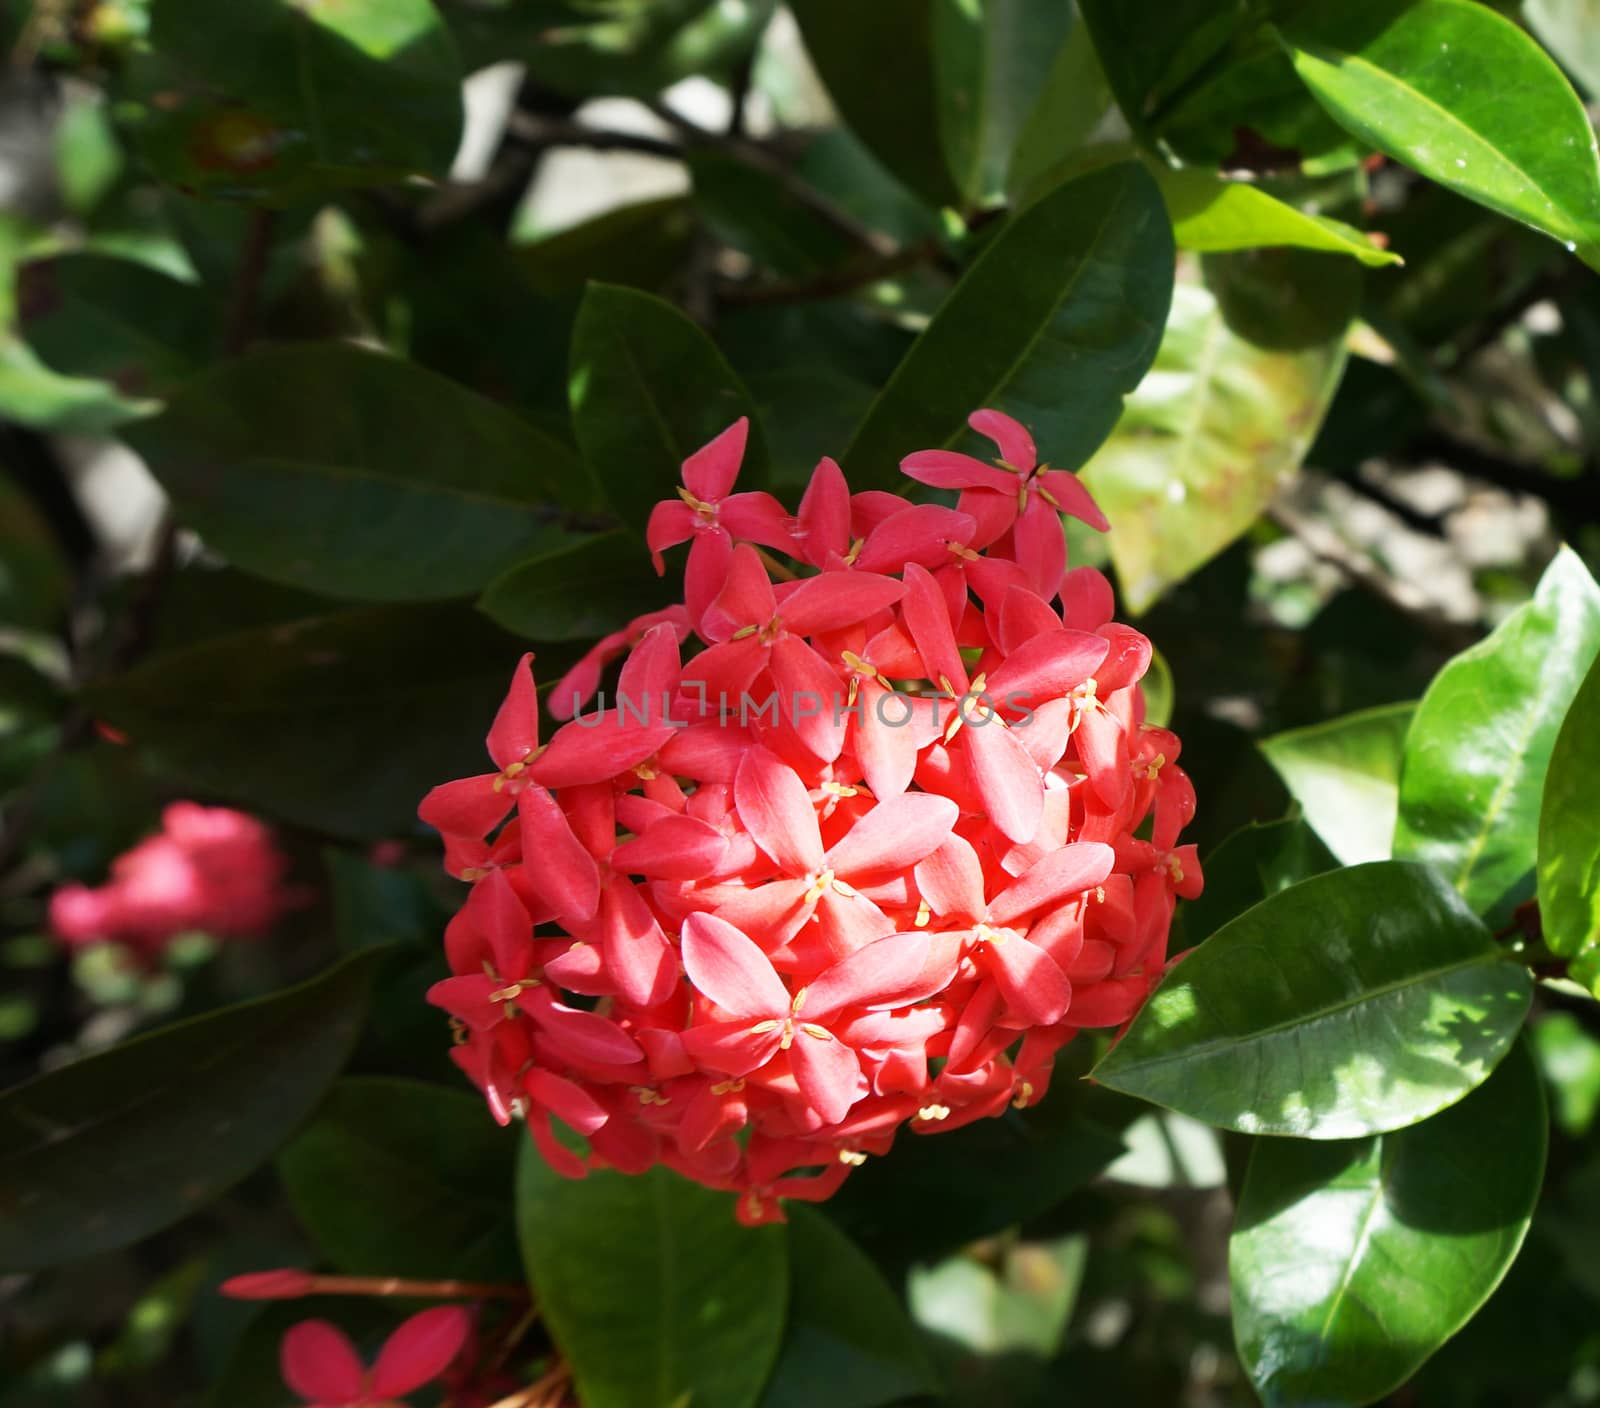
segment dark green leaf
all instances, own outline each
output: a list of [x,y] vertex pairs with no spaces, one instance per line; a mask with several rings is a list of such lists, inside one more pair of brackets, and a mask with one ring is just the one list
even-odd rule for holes
[[686,253],[695,226],[690,202],[679,195],[622,206],[555,233],[515,246],[512,255],[527,281],[541,293],[552,294],[579,289],[590,279],[653,290],[666,282]]
[[0,1096],[0,1264],[14,1271],[80,1258],[131,1243],[197,1210],[266,1160],[315,1105],[346,1059],[362,1021],[372,974],[382,955],[367,953],[287,991],[172,1025],[37,1078]]
[[216,350],[218,311],[198,287],[180,281],[138,262],[93,254],[73,254],[26,264],[19,272],[17,296],[21,328],[34,350],[54,369],[68,375],[103,379],[128,396],[161,396]]
[[338,1269],[352,1274],[476,1280],[516,1280],[520,1269],[513,1219],[515,1135],[496,1125],[476,1095],[412,1081],[361,1077],[337,1083],[311,1120],[278,1156],[277,1167],[295,1212],[321,1253]]
[[1398,804],[1398,781],[1406,734],[1418,705],[1408,702],[1361,711],[1319,724],[1276,734],[1258,745],[1302,809],[1305,817],[1340,862],[1349,865],[1391,857]]
[[222,364],[184,384],[161,415],[136,427],[128,437],[171,495],[181,518],[236,565],[287,584],[337,596],[380,601],[438,599],[474,591],[539,544],[562,536],[544,500],[583,493],[573,452],[496,405],[410,363],[347,344],[274,346]]
[[653,570],[648,553],[636,536],[619,531],[587,538],[516,565],[492,583],[479,601],[479,608],[504,628],[529,638],[550,641],[590,639],[621,627],[634,617],[669,604],[672,590]]
[[415,864],[378,864],[357,853],[330,845],[322,852],[340,945],[348,951],[393,944],[427,945],[431,950],[450,915]]
[[1172,295],[1173,257],[1170,229],[1157,188],[1141,166],[1121,163],[1061,185],[1012,218],[978,257],[910,350],[862,424],[842,462],[857,488],[893,486],[899,460],[915,450],[966,445],[966,416],[982,406],[1006,411],[1030,427],[1044,457],[1057,466],[1076,469],[1098,447],[1155,355]]
[[689,166],[694,185],[694,202],[712,232],[725,243],[749,256],[757,264],[791,277],[803,277],[839,264],[858,252],[857,246],[831,225],[824,223],[798,196],[770,172],[724,152],[703,149],[690,155]]
[[364,837],[413,831],[417,803],[432,784],[484,770],[483,740],[515,666],[518,644],[465,606],[362,609],[238,632],[156,656],[94,687],[87,695],[97,714],[126,732],[159,763],[196,785],[323,832]]
[[682,461],[744,414],[753,417],[739,488],[762,488],[767,475],[767,453],[749,394],[710,339],[674,306],[647,294],[613,285],[592,284],[585,294],[574,331],[570,367],[570,390],[574,427],[585,458],[616,513],[641,530],[657,501],[675,498]]
[[1406,742],[1400,777],[1396,856],[1429,862],[1447,875],[1479,913],[1487,911],[1535,866],[1541,798],[1558,732],[1585,675],[1600,652],[1600,588],[1571,549],[1562,549],[1542,578],[1532,601],[1515,610],[1488,638],[1454,658],[1438,673],[1419,706]]
[[638,1177],[603,1170],[578,1181],[561,1178],[526,1141],[518,1164],[517,1219],[525,1265],[556,1344],[571,1366],[585,1408],[659,1408],[692,1403],[695,1408],[748,1408],[758,1402],[783,1337],[789,1278],[786,1236],[781,1225],[745,1229],[734,1220],[734,1196],[701,1187],[660,1166]]
[[1341,1139],[1408,1126],[1457,1101],[1484,1080],[1510,1046],[1532,999],[1530,974],[1496,947],[1487,929],[1436,874],[1421,866],[1379,862],[1316,876],[1273,895],[1215,933],[1168,974],[1126,1033],[1093,1073],[1102,1083],[1212,1124],[1246,1133]]
[[968,205],[981,205],[1003,198],[1012,150],[1051,74],[1051,64],[1074,26],[1071,8],[1054,0],[990,0],[979,6],[959,0],[934,0],[933,48],[939,91],[940,132],[948,169]]
[[939,98],[933,49],[934,7],[925,0],[877,0],[868,10],[850,0],[797,0],[790,6],[800,26],[806,48],[843,119],[859,139],[904,184],[938,207],[956,201],[960,194],[946,164],[940,138]]
[[1595,784],[1600,775],[1600,662],[1592,664],[1561,725],[1547,771],[1538,822],[1538,895],[1544,939],[1550,950],[1572,959],[1572,976],[1600,994],[1600,827],[1596,823]]
[[1552,60],[1517,25],[1475,0],[1414,0],[1398,7],[1388,0],[1315,0],[1281,25],[1282,38],[1302,79],[1331,115],[1357,137],[1445,186],[1554,237],[1600,268],[1600,162],[1594,132],[1580,100]]
[[203,0],[155,0],[151,30],[154,57],[134,80],[134,94],[147,100],[136,132],[146,159],[163,175],[185,188],[229,195],[304,193],[325,186],[398,180],[413,174],[442,175],[456,151],[462,127],[461,70],[455,44],[430,0],[341,0],[337,5],[309,5],[290,0],[238,0],[223,10]]
[[1198,899],[1184,905],[1180,912],[1186,943],[1197,944],[1264,899],[1303,880],[1336,869],[1339,863],[1304,820],[1293,818],[1265,824],[1252,823],[1233,833],[1204,858],[1205,889]]
[[1112,95],[1089,34],[1087,24],[1075,23],[1063,45],[1059,48],[1031,113],[1018,134],[1007,174],[1008,189],[1019,202],[1030,198],[1060,177],[1075,154],[1112,106]]
[[863,1252],[825,1217],[800,1204],[789,1207],[790,1293],[788,1321],[776,1366],[759,1401],[762,1408],[808,1408],[825,1401],[831,1408],[872,1408],[939,1391],[925,1349],[893,1290]]
[[[1123,597],[1131,610],[1140,611],[1249,528],[1288,476],[1297,470],[1327,410],[1344,365],[1343,321],[1353,310],[1358,286],[1349,286],[1338,327],[1297,348],[1270,348],[1252,341],[1218,291],[1204,285],[1190,272],[1178,286],[1152,375],[1130,397],[1117,428],[1083,473],[1112,526],[1109,542]],[[1265,254],[1258,254],[1261,290],[1281,314],[1291,290],[1312,280],[1336,286],[1348,263],[1333,256],[1309,256],[1315,267],[1282,269]]]
[[1178,170],[1162,167],[1155,171],[1180,248],[1202,252],[1220,252],[1278,246],[1287,246],[1350,256],[1371,267],[1403,263],[1399,256],[1371,242],[1364,233],[1340,221],[1306,212],[1247,182],[1225,179],[1214,173],[1196,169]]
[[1456,1106],[1418,1127],[1374,1138],[1323,1143],[1294,1140],[1257,1140],[1248,1170],[1228,1256],[1235,1330],[1241,1359],[1267,1404],[1366,1404],[1399,1386],[1477,1311],[1503,1277],[1523,1242],[1542,1181],[1547,1138],[1545,1103],[1532,1060],[1520,1042],[1487,1083]]
[[1102,67],[1125,114],[1136,128],[1148,123],[1231,40],[1247,20],[1246,6],[1215,0],[1080,0],[1079,8],[1092,35]]

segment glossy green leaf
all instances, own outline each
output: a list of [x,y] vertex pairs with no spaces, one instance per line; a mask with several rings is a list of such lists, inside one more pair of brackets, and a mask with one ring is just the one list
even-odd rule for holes
[[1417,710],[1407,741],[1401,770],[1395,855],[1430,863],[1452,879],[1474,909],[1484,913],[1535,867],[1540,808],[1550,760],[1562,723],[1586,673],[1600,653],[1600,589],[1577,555],[1564,547],[1546,571],[1533,598],[1510,615],[1488,638],[1452,659],[1434,679]]
[[1258,745],[1303,811],[1306,819],[1343,865],[1390,858],[1398,807],[1400,767],[1407,731],[1418,705],[1410,702],[1382,706],[1269,737]]
[[1148,124],[1208,62],[1222,50],[1248,20],[1247,6],[1213,0],[1079,0],[1079,7],[1092,36],[1102,66],[1123,111],[1135,129]]
[[517,1279],[521,1271],[511,1207],[517,1135],[495,1124],[477,1095],[414,1081],[364,1077],[337,1083],[309,1122],[278,1156],[277,1167],[293,1209],[321,1253],[339,1270],[353,1274],[497,1281]]
[[1087,1236],[1080,1234],[1044,1242],[1015,1243],[998,1252],[998,1257],[962,1253],[934,1265],[913,1267],[908,1280],[908,1295],[913,1312],[923,1329],[975,1355],[1027,1355],[1046,1360],[1057,1352],[1078,1298],[1089,1249]]
[[1595,784],[1600,775],[1600,663],[1598,659],[1589,669],[1562,722],[1549,763],[1539,815],[1537,857],[1539,906],[1545,944],[1554,952],[1572,959],[1572,976],[1600,994],[1600,827],[1597,823]]
[[1175,685],[1170,666],[1159,650],[1153,649],[1150,666],[1140,683],[1146,706],[1145,722],[1156,727],[1169,727],[1175,702]]
[[1380,266],[1403,263],[1399,255],[1379,247],[1357,228],[1327,217],[1307,213],[1248,182],[1226,179],[1207,170],[1159,168],[1156,173],[1179,247],[1201,253],[1287,246],[1350,256],[1367,266]]
[[1393,0],[1316,0],[1283,21],[1280,33],[1301,78],[1331,115],[1358,138],[1461,194],[1558,239],[1600,267],[1600,151],[1584,107],[1557,66],[1520,27],[1477,0],[1416,0],[1397,6]]
[[542,543],[559,541],[563,533],[548,500],[582,490],[572,451],[502,408],[428,371],[384,354],[341,343],[272,346],[222,364],[185,383],[162,413],[127,436],[171,495],[181,520],[237,566],[290,585],[343,597],[380,601],[439,599],[474,591]]
[[1527,22],[1541,41],[1580,82],[1592,96],[1600,95],[1600,5],[1594,0],[1526,0],[1521,9]]
[[854,487],[897,486],[899,461],[914,450],[960,446],[991,454],[966,428],[966,415],[982,406],[1002,410],[1029,426],[1044,458],[1059,467],[1076,468],[1098,447],[1154,357],[1171,298],[1173,262],[1170,228],[1154,182],[1142,167],[1129,163],[1108,167],[1062,185],[1011,218],[973,263],[900,364],[858,430],[842,461]]
[[50,1265],[127,1245],[196,1211],[266,1161],[315,1105],[348,1057],[362,1021],[372,974],[382,954],[370,953],[347,961],[299,987],[169,1026],[37,1078],[0,1095],[0,1264],[11,1271]]
[[[277,625],[242,630],[148,657],[135,668],[96,685],[87,696],[97,715],[128,733],[160,768],[225,797],[323,832],[362,837],[411,832],[418,801],[435,783],[483,771],[485,735],[516,664],[519,644],[469,608],[458,605],[354,610]],[[541,654],[542,673],[559,672],[565,665],[551,652]]]
[[948,169],[968,205],[981,205],[1003,197],[1012,150],[1050,76],[1052,63],[1074,25],[1071,9],[1055,0],[934,0],[933,49],[938,86],[940,134]]
[[953,203],[960,193],[948,169],[940,137],[939,99],[933,45],[933,7],[928,0],[877,0],[868,10],[850,0],[796,0],[789,6],[800,26],[806,49],[844,121],[867,148],[904,184],[935,205]]
[[1231,834],[1218,847],[1202,856],[1205,884],[1201,897],[1183,905],[1178,914],[1186,947],[1202,941],[1263,900],[1303,880],[1336,869],[1340,863],[1303,819],[1291,818],[1269,823],[1252,823]]
[[1424,1125],[1375,1138],[1321,1143],[1295,1140],[1257,1140],[1249,1166],[1228,1252],[1235,1334],[1245,1368],[1267,1404],[1367,1404],[1395,1389],[1476,1313],[1510,1267],[1527,1232],[1545,1168],[1547,1123],[1542,1089],[1526,1047],[1519,1043],[1482,1088]]
[[1112,107],[1112,95],[1086,24],[1076,23],[1058,50],[1033,109],[1017,136],[1007,175],[1008,189],[1017,200],[1027,199],[1049,185],[1052,173],[1060,173]]
[[[1307,452],[1336,389],[1345,359],[1342,329],[1298,348],[1271,348],[1250,340],[1219,293],[1190,275],[1176,288],[1170,317],[1152,372],[1133,393],[1111,437],[1083,471],[1086,480],[1113,526],[1109,540],[1124,602],[1135,612],[1148,608],[1168,588],[1223,549],[1251,525]],[[1294,266],[1282,277],[1262,276],[1263,297],[1274,300],[1281,311],[1290,285],[1325,271]],[[1306,256],[1340,268],[1347,262],[1324,255]],[[1260,255],[1253,257],[1266,272],[1279,266]]]
[[461,68],[455,44],[431,0],[342,0],[337,4],[308,5],[291,0],[239,0],[223,9],[202,0],[155,0],[150,35],[153,53],[136,68],[131,92],[146,101],[135,130],[144,155],[163,175],[188,189],[226,195],[297,194],[328,186],[400,180],[412,174],[442,175],[456,151],[462,127]]
[[809,1408],[824,1401],[832,1408],[875,1408],[939,1391],[925,1349],[898,1298],[872,1261],[824,1215],[797,1203],[787,1209],[790,1282],[788,1320],[777,1362],[759,1402],[761,1408]]
[[506,629],[535,640],[589,640],[619,628],[638,615],[671,604],[671,578],[657,578],[644,545],[633,534],[617,531],[586,538],[518,564],[493,582],[479,601],[479,608]]
[[602,1170],[577,1181],[560,1177],[526,1141],[518,1164],[517,1219],[526,1270],[556,1344],[571,1366],[585,1408],[661,1408],[684,1403],[699,1408],[748,1408],[758,1402],[783,1338],[789,1279],[787,1240],[781,1224],[745,1229],[734,1218],[734,1195],[706,1189],[660,1166],[638,1177]]
[[1454,1103],[1483,1081],[1508,1049],[1531,1002],[1532,981],[1526,968],[1507,958],[1453,890],[1424,866],[1377,862],[1313,877],[1273,895],[1220,929],[1169,972],[1123,1038],[1093,1072],[1102,1083],[1215,1125],[1247,1133],[1342,1139],[1409,1126]]
[[99,434],[158,408],[155,402],[121,396],[113,388],[97,380],[64,376],[48,368],[26,344],[8,333],[0,332],[0,415],[13,422],[36,429],[73,433]]
[[32,348],[49,366],[66,375],[104,380],[129,396],[160,396],[216,351],[221,313],[197,286],[180,281],[138,262],[93,254],[73,254],[29,263],[19,271],[17,293],[20,328]]
[[669,303],[636,290],[596,283],[586,291],[573,333],[569,386],[574,426],[582,452],[615,512],[641,531],[657,501],[675,498],[683,460],[744,414],[753,418],[739,486],[743,491],[763,487],[767,473],[767,452],[748,391],[705,333]]

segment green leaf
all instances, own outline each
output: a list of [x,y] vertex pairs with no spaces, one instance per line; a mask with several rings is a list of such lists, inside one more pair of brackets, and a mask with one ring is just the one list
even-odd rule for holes
[[124,398],[103,382],[63,376],[44,365],[27,345],[8,333],[0,332],[0,415],[19,424],[41,430],[99,434],[156,409],[156,402]]
[[959,191],[969,207],[1003,199],[1011,152],[1051,74],[1052,61],[1074,27],[1071,8],[1054,0],[935,0],[933,7],[933,51],[938,87],[940,134],[946,162]]
[[1398,806],[1400,767],[1407,731],[1418,706],[1413,701],[1364,710],[1322,723],[1273,735],[1258,745],[1304,812],[1306,819],[1341,863],[1349,865],[1391,857]]
[[[128,733],[156,764],[196,785],[324,833],[366,838],[414,831],[416,804],[433,784],[484,770],[483,740],[516,663],[518,644],[470,609],[459,605],[355,610],[239,631],[154,656],[90,689],[85,696],[97,715]],[[564,668],[551,658],[546,670]]]
[[[1125,603],[1137,613],[1247,530],[1287,478],[1298,469],[1329,406],[1344,366],[1343,324],[1294,349],[1259,345],[1219,288],[1206,287],[1191,273],[1178,285],[1153,372],[1133,393],[1111,437],[1084,469],[1084,477],[1113,526],[1108,540]],[[1289,265],[1266,254],[1227,256],[1231,260],[1249,259],[1261,272],[1262,296],[1281,312],[1296,288],[1343,268],[1347,262],[1327,255],[1304,255]],[[1347,317],[1354,308],[1353,300],[1335,313]]]
[[672,589],[654,573],[646,547],[631,533],[617,531],[583,539],[520,563],[495,580],[479,600],[479,609],[508,630],[535,640],[589,640],[619,628],[638,615],[670,604]]
[[1600,776],[1600,659],[1595,660],[1571,703],[1552,751],[1539,812],[1537,858],[1539,903],[1544,939],[1551,951],[1573,959],[1572,975],[1600,995],[1600,827],[1596,827],[1595,779]]
[[1473,1316],[1505,1275],[1523,1242],[1542,1181],[1548,1137],[1544,1097],[1526,1047],[1519,1042],[1489,1081],[1458,1105],[1416,1128],[1367,1139],[1321,1143],[1293,1140],[1257,1140],[1250,1162],[1228,1253],[1235,1335],[1246,1370],[1267,1404],[1366,1404],[1397,1388]]
[[136,68],[132,93],[146,102],[135,129],[143,154],[160,174],[189,190],[237,196],[265,193],[284,196],[331,187],[443,174],[455,153],[462,129],[461,66],[453,39],[430,0],[351,0],[312,5],[290,0],[238,0],[223,12],[205,0],[155,0],[151,26],[152,55]]
[[1556,1121],[1564,1132],[1576,1139],[1582,1139],[1588,1132],[1600,1107],[1600,1042],[1571,1011],[1550,1011],[1531,1026],[1530,1037],[1531,1047],[1554,1098]]
[[678,195],[616,207],[594,218],[513,246],[511,255],[529,284],[544,295],[580,289],[590,279],[652,290],[664,284],[684,259],[696,226],[690,201]]
[[1392,0],[1315,0],[1281,25],[1282,39],[1302,80],[1335,120],[1365,142],[1465,196],[1562,241],[1592,265],[1600,268],[1600,151],[1584,107],[1555,63],[1516,24],[1475,0],[1419,0],[1397,7]]
[[691,153],[688,163],[694,190],[694,203],[714,235],[761,265],[789,277],[803,277],[840,264],[858,252],[857,246],[831,225],[825,223],[793,191],[770,172],[725,152],[703,149]]
[[742,491],[765,486],[768,457],[749,393],[707,335],[668,302],[636,290],[598,283],[588,286],[573,331],[569,385],[574,427],[583,454],[615,512],[641,531],[657,501],[676,498],[682,461],[743,415],[753,418],[739,484]]
[[382,353],[338,343],[271,346],[217,366],[182,385],[161,415],[130,430],[128,438],[173,498],[180,518],[235,565],[283,583],[336,596],[375,601],[429,600],[461,595],[481,587],[536,546],[562,537],[546,500],[580,492],[578,467],[571,451],[506,410],[428,371]]
[[861,425],[842,461],[857,488],[895,486],[900,459],[915,450],[968,445],[967,414],[981,407],[1000,409],[1029,426],[1045,458],[1059,467],[1076,468],[1098,447],[1155,355],[1172,296],[1173,258],[1170,228],[1155,184],[1141,166],[1124,162],[1065,183],[1011,218],[973,263],[902,361]]
[[999,1266],[988,1265],[990,1258],[964,1252],[935,1265],[913,1267],[907,1282],[911,1307],[922,1328],[976,1356],[1029,1355],[1042,1360],[1055,1356],[1078,1298],[1089,1249],[1088,1238],[1082,1233],[1048,1242],[1012,1244],[999,1252]]
[[808,1408],[824,1401],[832,1408],[873,1408],[940,1391],[925,1349],[896,1295],[872,1261],[826,1217],[800,1204],[788,1208],[790,1283],[788,1321],[777,1363],[760,1399],[761,1408]]
[[846,125],[903,184],[936,205],[952,204],[960,195],[944,157],[933,44],[934,8],[925,0],[877,0],[869,9],[847,0],[796,0],[789,6],[799,24],[807,51]]
[[20,325],[32,348],[58,373],[112,382],[123,395],[160,397],[216,350],[218,312],[199,287],[180,281],[136,261],[91,254],[72,254],[29,263],[19,270],[17,296]]
[[279,1155],[276,1166],[295,1212],[320,1252],[338,1269],[352,1274],[496,1281],[518,1279],[520,1269],[511,1204],[517,1136],[495,1124],[476,1095],[419,1082],[381,1078],[356,1078],[336,1084],[311,1120]]
[[1307,213],[1245,181],[1229,180],[1207,170],[1159,168],[1155,171],[1179,247],[1203,253],[1286,246],[1351,256],[1363,264],[1376,267],[1404,262],[1398,255],[1377,246],[1362,231],[1334,219]]
[[47,1266],[121,1247],[159,1230],[202,1207],[265,1161],[313,1108],[348,1056],[364,1015],[371,976],[383,954],[356,957],[295,988],[169,1026],[36,1078],[0,1098],[0,1266],[11,1271]]
[[1059,48],[1035,105],[1017,136],[1007,175],[1008,189],[1019,202],[1040,192],[1054,172],[1059,174],[1113,105],[1111,92],[1085,23],[1074,24],[1064,44]]
[[1175,685],[1170,666],[1159,650],[1152,648],[1151,664],[1140,684],[1146,705],[1145,722],[1156,727],[1166,727],[1170,724],[1175,702]]
[[1401,771],[1395,855],[1430,863],[1450,877],[1476,911],[1486,912],[1535,866],[1540,808],[1550,760],[1564,718],[1600,648],[1600,589],[1575,553],[1563,547],[1542,577],[1533,599],[1512,613],[1488,638],[1455,657],[1435,677],[1419,706],[1407,739]]
[[1210,0],[1079,0],[1079,8],[1090,31],[1102,66],[1123,111],[1136,130],[1146,125],[1197,73],[1219,54],[1249,19],[1247,6]]
[[662,1166],[633,1177],[606,1169],[572,1181],[553,1173],[530,1142],[524,1142],[518,1170],[517,1221],[526,1268],[555,1343],[571,1366],[585,1408],[665,1408],[684,1403],[699,1408],[746,1408],[757,1403],[783,1338],[789,1278],[787,1241],[782,1225],[745,1229],[734,1218],[735,1197],[690,1182]]
[[1206,885],[1199,899],[1184,904],[1179,912],[1186,945],[1197,944],[1263,900],[1303,880],[1338,868],[1338,861],[1303,819],[1291,818],[1269,823],[1250,823],[1230,835],[1202,861]]
[[1600,5],[1594,0],[1525,0],[1522,9],[1526,21],[1541,41],[1584,86],[1592,96],[1600,95]]
[[1126,1034],[1093,1072],[1101,1083],[1221,1127],[1248,1133],[1340,1139],[1406,1127],[1457,1101],[1484,1080],[1509,1047],[1531,1002],[1531,975],[1497,948],[1486,928],[1436,874],[1421,866],[1379,861],[1314,877],[1271,896],[1219,930],[1168,973]]

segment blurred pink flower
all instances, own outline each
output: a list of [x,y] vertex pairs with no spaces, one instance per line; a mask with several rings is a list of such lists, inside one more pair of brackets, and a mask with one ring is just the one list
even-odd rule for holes
[[406,1320],[387,1338],[370,1370],[364,1365],[348,1335],[327,1320],[307,1320],[294,1325],[286,1334],[280,1348],[281,1371],[288,1387],[316,1408],[389,1408],[395,1401],[441,1376],[457,1357],[471,1334],[472,1317],[461,1307],[447,1306],[426,1310]]
[[180,933],[199,931],[220,938],[252,938],[268,930],[283,911],[300,901],[299,893],[286,883],[287,862],[264,823],[239,811],[179,801],[163,810],[163,830],[113,860],[109,881],[97,889],[74,883],[59,888],[50,901],[50,925],[65,944],[116,941],[153,955]]

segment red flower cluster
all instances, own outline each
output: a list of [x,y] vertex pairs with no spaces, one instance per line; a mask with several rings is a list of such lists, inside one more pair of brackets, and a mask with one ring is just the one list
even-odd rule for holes
[[265,932],[298,897],[285,881],[288,865],[264,823],[239,811],[178,801],[164,808],[162,830],[112,861],[109,883],[93,889],[80,884],[63,885],[50,899],[50,924],[56,935],[69,945],[114,940],[153,958],[175,935],[198,931],[220,938],[250,938]]
[[[1162,972],[1175,895],[1196,896],[1202,881],[1193,848],[1177,842],[1196,805],[1174,734],[1142,722],[1150,642],[1112,619],[1112,589],[1095,569],[1068,569],[1060,514],[1107,526],[1076,476],[1039,465],[1029,433],[1005,415],[980,410],[970,422],[1000,450],[994,464],[942,449],[906,458],[910,477],[960,494],[954,507],[912,503],[884,491],[851,494],[837,465],[822,460],[793,518],[769,494],[732,492],[745,445],[742,420],[687,460],[678,500],[658,505],[647,534],[653,553],[689,541],[686,601],[606,638],[555,687],[552,713],[569,721],[541,745],[535,687],[525,657],[487,738],[495,771],[436,787],[419,811],[445,838],[447,868],[474,887],[445,934],[452,976],[429,993],[456,1020],[456,1058],[502,1122],[521,1114],[548,1162],[571,1177],[595,1163],[635,1172],[662,1162],[705,1184],[739,1191],[741,1220],[781,1218],[778,1197],[827,1198],[867,1155],[885,1153],[898,1130],[943,1131],[1043,1096],[1055,1053],[1082,1028],[1124,1024]],[[614,701],[581,713],[612,660],[627,654]]]

